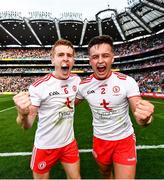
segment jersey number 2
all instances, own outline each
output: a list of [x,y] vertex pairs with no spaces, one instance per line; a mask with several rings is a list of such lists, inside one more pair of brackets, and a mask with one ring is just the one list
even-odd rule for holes
[[101,94],[106,94],[105,89],[106,88],[101,88]]

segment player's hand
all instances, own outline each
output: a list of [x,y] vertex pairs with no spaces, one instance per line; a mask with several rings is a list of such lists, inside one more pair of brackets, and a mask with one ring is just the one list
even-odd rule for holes
[[150,101],[143,100],[139,100],[136,104],[136,108],[134,114],[135,117],[138,123],[139,124],[143,126],[149,125],[152,121],[152,115],[154,111],[154,105],[149,102]]
[[22,115],[27,115],[29,112],[29,106],[31,105],[30,96],[29,98],[29,93],[27,92],[21,92],[19,93],[13,97],[14,102],[16,105],[18,112]]

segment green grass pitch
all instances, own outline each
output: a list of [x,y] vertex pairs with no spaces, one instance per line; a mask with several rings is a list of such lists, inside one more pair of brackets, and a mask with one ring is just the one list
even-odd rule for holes
[[[27,130],[23,130],[17,125],[15,120],[17,115],[11,95],[0,95],[0,154],[4,153],[25,152],[31,152],[33,144],[33,140],[35,132],[36,126],[36,122],[31,129]],[[134,119],[132,119],[137,139],[137,145],[164,145],[164,100],[160,99],[149,99],[155,106],[154,120],[152,124],[146,128],[142,128],[135,123]],[[154,149],[143,149],[137,150],[138,156],[137,170],[136,179],[164,179],[164,148],[156,148]],[[87,103],[85,101],[76,107],[74,127],[75,127],[75,135],[78,143],[79,149],[92,149],[92,119],[90,110]],[[0,179],[32,179],[32,173],[29,166],[30,162],[30,155],[26,156],[8,156],[6,157],[0,156]],[[100,179],[101,177],[99,173],[98,168],[94,160],[91,152],[86,153],[80,153],[81,165],[81,173],[82,179]],[[51,171],[50,178],[55,179],[62,179],[66,178],[65,174],[59,162]]]

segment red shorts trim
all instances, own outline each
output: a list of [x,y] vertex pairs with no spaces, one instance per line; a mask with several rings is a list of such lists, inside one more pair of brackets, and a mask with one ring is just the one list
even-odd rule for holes
[[75,139],[74,141],[67,145],[61,148],[51,149],[39,149],[35,147],[34,146],[31,159],[31,163],[30,166],[33,171],[39,174],[43,174],[47,172],[49,172],[53,165],[58,161],[60,161],[68,163],[74,163],[79,160],[79,154],[78,147]]
[[112,164],[113,162],[126,165],[136,165],[137,161],[136,146],[136,142],[135,135],[133,134],[128,137],[124,139],[113,141],[103,140],[96,137],[93,137],[93,155],[97,162],[106,165]]

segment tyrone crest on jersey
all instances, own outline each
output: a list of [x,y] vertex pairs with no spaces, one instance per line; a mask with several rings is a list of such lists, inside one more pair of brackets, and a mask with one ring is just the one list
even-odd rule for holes
[[118,86],[114,86],[112,89],[114,93],[118,93],[120,91],[120,87]]
[[77,87],[78,86],[74,85],[73,84],[72,89],[75,93],[77,91]]
[[120,87],[118,86],[113,86],[112,90],[114,94],[112,95],[115,96],[119,96],[120,94],[119,95],[120,89]]

